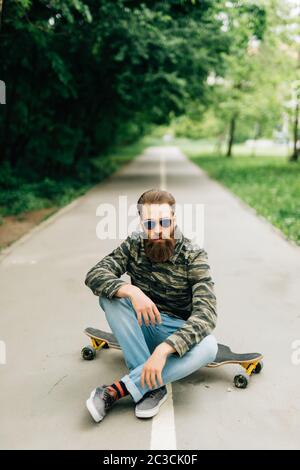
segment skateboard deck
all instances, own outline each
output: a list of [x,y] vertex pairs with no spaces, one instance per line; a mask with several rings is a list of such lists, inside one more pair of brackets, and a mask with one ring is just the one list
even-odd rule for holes
[[[245,370],[234,376],[234,383],[237,388],[246,388],[249,382],[250,376],[254,373],[259,373],[263,366],[263,354],[255,352],[251,353],[235,353],[226,345],[218,343],[218,351],[214,361],[205,367],[214,368],[229,364],[239,364]],[[81,352],[82,358],[86,360],[93,360],[96,356],[97,351],[103,348],[105,349],[110,348],[121,350],[121,348],[116,338],[112,333],[90,327],[84,329],[84,333],[91,339],[91,345],[84,347]]]
[[228,346],[218,343],[218,350],[217,355],[214,361],[206,367],[218,367],[225,364],[238,364],[246,366],[254,362],[260,362],[263,358],[262,354],[258,353],[236,353],[232,352]]

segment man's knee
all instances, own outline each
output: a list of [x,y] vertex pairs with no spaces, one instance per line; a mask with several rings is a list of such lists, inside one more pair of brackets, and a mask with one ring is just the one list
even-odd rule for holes
[[218,349],[218,347],[216,339],[213,335],[207,335],[202,341],[193,347],[191,351],[193,357],[195,361],[198,361],[205,358],[205,363],[210,363],[214,361],[216,357]]
[[101,307],[104,311],[107,316],[110,312],[115,312],[115,309],[119,310],[120,308],[123,310],[125,309],[127,312],[129,304],[128,303],[128,299],[124,298],[120,298],[115,296],[110,299],[103,295],[99,297],[99,303]]
[[105,311],[107,306],[111,301],[106,296],[102,295],[103,296],[99,296],[99,303],[102,309]]
[[213,362],[215,359],[217,354],[218,348],[217,340],[216,339],[214,335],[210,334],[211,335],[207,335],[203,340],[205,343],[205,350],[208,357],[209,362]]

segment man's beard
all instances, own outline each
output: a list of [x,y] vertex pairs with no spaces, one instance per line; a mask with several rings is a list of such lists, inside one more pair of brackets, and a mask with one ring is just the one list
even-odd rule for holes
[[153,262],[165,262],[171,257],[174,252],[176,241],[174,237],[174,229],[170,236],[170,238],[166,238],[161,241],[157,242],[147,238],[144,241],[144,248],[146,256]]

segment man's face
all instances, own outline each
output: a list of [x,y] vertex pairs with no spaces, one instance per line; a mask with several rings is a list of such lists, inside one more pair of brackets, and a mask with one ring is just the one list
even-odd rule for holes
[[172,208],[169,204],[165,203],[166,204],[144,204],[142,207],[142,214],[140,223],[145,234],[144,247],[146,255],[154,262],[162,262],[168,260],[173,253],[176,242],[174,238],[174,234],[176,222],[176,216],[173,215]]

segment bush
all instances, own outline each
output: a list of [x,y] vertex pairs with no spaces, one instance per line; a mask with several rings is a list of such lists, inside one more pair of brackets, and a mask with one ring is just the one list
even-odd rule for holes
[[28,190],[27,185],[23,185],[20,189],[8,191],[0,191],[0,203],[1,211],[2,215],[16,215],[22,212],[27,212],[31,210],[40,209],[45,207],[45,202],[34,194],[34,192]]

